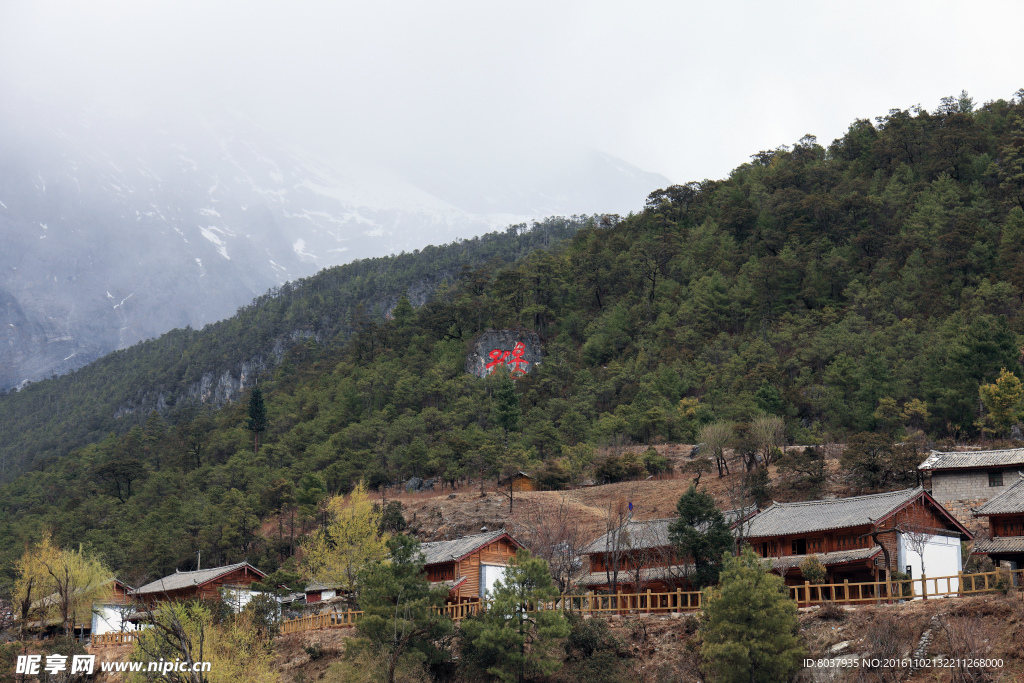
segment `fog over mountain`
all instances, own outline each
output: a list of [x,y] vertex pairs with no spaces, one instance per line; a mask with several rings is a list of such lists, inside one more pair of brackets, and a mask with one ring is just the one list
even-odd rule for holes
[[176,327],[199,326],[225,317],[271,287],[315,272],[323,267],[464,238],[548,215],[638,210],[648,193],[669,181],[597,151],[552,151],[552,155],[466,172],[427,163],[390,167],[351,160],[326,162],[281,140],[239,115],[137,120],[123,113],[97,110],[66,111],[12,104],[10,98],[0,111],[0,389],[74,369],[106,353]]

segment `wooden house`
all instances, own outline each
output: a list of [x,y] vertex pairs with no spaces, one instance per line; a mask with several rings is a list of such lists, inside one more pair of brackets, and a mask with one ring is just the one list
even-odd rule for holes
[[803,584],[800,564],[810,555],[815,555],[826,568],[829,582],[877,581],[885,578],[884,570],[909,570],[916,579],[921,575],[923,566],[929,576],[956,576],[962,569],[960,541],[972,539],[972,534],[921,487],[878,494],[839,499],[788,503],[775,503],[752,518],[746,529],[746,540],[758,554],[772,561],[773,569],[781,574],[789,585]]
[[113,584],[111,594],[105,601],[93,603],[91,626],[90,630],[92,635],[97,635],[114,632],[120,632],[133,629],[134,625],[129,624],[127,618],[133,608],[134,599],[132,595],[132,587],[115,578],[111,580]]
[[[677,518],[665,518],[643,521],[629,521],[592,542],[581,552],[589,558],[589,573],[578,582],[581,587],[597,592],[613,590],[629,593],[647,590],[660,591],[690,588],[687,578],[692,569],[677,553],[669,538],[669,526]],[[735,531],[740,524],[747,524],[757,510],[755,505],[741,510],[731,510],[724,513],[726,520]]]
[[1020,473],[1024,473],[1024,448],[982,451],[946,452],[933,451],[919,466],[919,470],[930,475],[932,497],[941,503],[960,500],[979,502],[990,500],[998,495],[1019,478]]
[[1012,570],[1024,567],[1024,478],[1019,478],[1014,482],[1007,482],[1008,488],[999,495],[974,511],[975,516],[988,517],[990,539],[977,541],[972,550],[972,554],[984,554],[989,556],[995,564],[1009,563]]
[[449,588],[449,603],[455,603],[481,600],[497,579],[501,578],[509,561],[523,545],[504,530],[499,530],[467,536],[452,540],[425,543],[420,546],[425,558],[424,570],[432,583],[443,584]]
[[536,478],[522,471],[519,471],[514,474],[498,482],[502,488],[510,490],[514,492],[529,491],[535,491],[539,490],[538,483]]
[[251,596],[250,586],[265,579],[267,575],[246,562],[220,567],[175,573],[152,582],[134,590],[133,595],[148,606],[152,606],[161,601],[200,599],[219,599],[223,589],[231,592],[236,606],[240,610]]
[[304,592],[305,600],[307,604],[333,599],[343,592],[340,584],[328,583],[324,583],[313,581],[306,585]]

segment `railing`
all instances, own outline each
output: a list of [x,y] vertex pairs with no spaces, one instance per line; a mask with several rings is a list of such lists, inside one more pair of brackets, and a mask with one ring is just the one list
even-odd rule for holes
[[789,587],[789,596],[801,606],[806,606],[828,602],[852,604],[887,602],[900,599],[927,599],[931,597],[950,597],[992,592],[1003,588],[1020,587],[1023,570],[1008,570],[1004,569],[985,573],[932,577],[924,575],[915,579],[869,582],[815,584],[807,583]]
[[[561,595],[550,601],[526,604],[527,612],[558,610],[604,616],[619,614],[655,614],[675,612],[694,612],[701,609],[702,592],[695,591],[653,592],[649,590],[641,593]],[[293,633],[326,628],[354,627],[362,611],[347,611],[296,618],[282,622],[281,633]],[[457,622],[486,610],[491,600],[457,603],[443,606],[437,610]]]
[[327,628],[337,628],[354,626],[357,619],[362,615],[361,611],[349,610],[345,612],[334,612],[307,616],[283,621],[281,625],[281,633],[283,634]]
[[115,632],[93,635],[91,638],[91,646],[108,646],[113,645],[132,644],[138,640],[138,631],[130,631],[128,632]]

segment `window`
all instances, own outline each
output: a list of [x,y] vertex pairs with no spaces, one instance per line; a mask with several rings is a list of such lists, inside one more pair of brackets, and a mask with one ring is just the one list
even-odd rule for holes
[[999,486],[1003,486],[1003,474],[1000,470],[996,472],[989,472],[989,486],[992,487]]
[[796,539],[792,541],[792,555],[803,555],[807,554],[807,539]]

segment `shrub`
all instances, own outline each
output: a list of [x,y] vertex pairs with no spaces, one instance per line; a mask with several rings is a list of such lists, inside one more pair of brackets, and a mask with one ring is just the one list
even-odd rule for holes
[[567,618],[570,630],[565,643],[566,667],[560,678],[574,681],[600,683],[617,683],[625,680],[625,663],[619,658],[622,651],[622,644],[611,632],[606,620],[598,618],[587,618],[575,613],[568,613]]
[[821,584],[825,582],[827,576],[827,572],[824,566],[816,555],[810,555],[803,560],[800,566],[800,570],[803,578],[813,584]]
[[653,448],[649,448],[643,453],[642,458],[643,465],[647,472],[652,475],[656,475],[664,473],[670,473],[674,471],[674,467],[667,457],[660,454]]

